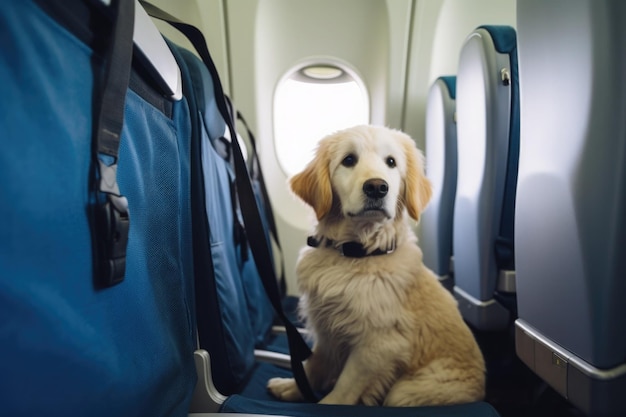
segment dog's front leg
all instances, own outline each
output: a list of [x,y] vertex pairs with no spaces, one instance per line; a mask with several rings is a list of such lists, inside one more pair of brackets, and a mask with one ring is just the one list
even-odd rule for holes
[[[317,344],[313,349],[313,353],[309,359],[304,363],[304,370],[311,388],[315,391],[328,389],[331,382],[329,379],[332,375],[328,374],[332,371],[327,368],[332,365],[327,353],[321,345]],[[296,383],[294,378],[277,378],[269,379],[267,386],[268,390],[276,397],[284,401],[303,401],[304,399]]]
[[352,350],[338,379],[332,391],[319,402],[323,404],[334,404],[353,405],[359,403],[370,405],[380,404],[389,386],[393,381],[399,370],[408,359],[409,346],[404,346],[404,343],[397,343],[399,338],[388,338],[381,333],[376,340],[358,345]]

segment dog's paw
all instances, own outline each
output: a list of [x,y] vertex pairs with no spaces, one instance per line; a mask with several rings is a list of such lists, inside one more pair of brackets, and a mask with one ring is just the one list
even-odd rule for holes
[[294,379],[292,378],[271,378],[268,382],[267,387],[268,391],[277,398],[284,401],[302,401],[303,399]]

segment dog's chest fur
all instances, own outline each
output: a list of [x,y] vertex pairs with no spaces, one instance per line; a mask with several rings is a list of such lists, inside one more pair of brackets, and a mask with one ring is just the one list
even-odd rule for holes
[[301,311],[316,335],[330,338],[350,344],[357,342],[360,335],[370,334],[377,329],[408,328],[413,327],[412,316],[406,308],[410,292],[418,290],[419,271],[421,267],[421,252],[413,243],[406,242],[393,253],[386,255],[357,258],[346,258],[333,248],[307,249],[303,250],[297,269],[300,290],[303,295],[301,301]]

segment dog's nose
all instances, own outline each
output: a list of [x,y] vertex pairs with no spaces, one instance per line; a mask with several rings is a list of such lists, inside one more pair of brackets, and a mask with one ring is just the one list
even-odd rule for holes
[[387,182],[382,179],[374,178],[376,179],[370,179],[366,181],[363,185],[363,191],[367,197],[379,199],[383,197],[387,194],[389,188]]

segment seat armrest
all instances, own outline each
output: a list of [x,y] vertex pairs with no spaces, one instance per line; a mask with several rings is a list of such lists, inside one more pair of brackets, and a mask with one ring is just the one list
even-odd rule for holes
[[274,365],[288,369],[291,369],[291,363],[290,356],[286,354],[269,351],[263,350],[254,350],[254,354],[257,361],[263,362],[270,363]]
[[[286,330],[284,326],[272,326],[271,330],[272,334],[277,334],[286,333]],[[300,327],[296,327],[296,328],[300,334],[306,337],[308,337],[310,334],[309,330],[305,328]]]
[[209,353],[205,350],[199,349],[194,352],[194,358],[197,375],[197,381],[191,401],[190,408],[190,413],[202,413],[203,416],[207,413],[217,413],[227,397],[219,393],[212,381],[211,366]]

